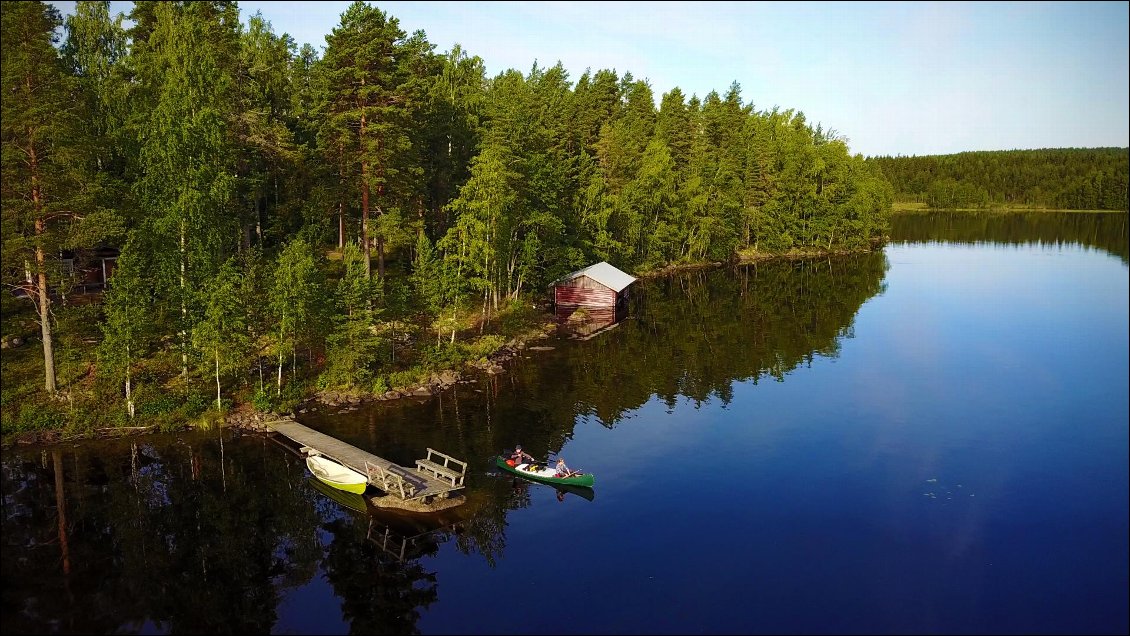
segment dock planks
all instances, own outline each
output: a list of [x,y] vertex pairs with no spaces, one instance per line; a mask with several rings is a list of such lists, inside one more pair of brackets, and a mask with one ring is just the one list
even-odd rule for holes
[[[363,475],[367,475],[366,462],[393,473],[409,473],[408,478],[417,485],[415,492],[403,499],[410,500],[427,500],[433,497],[445,497],[450,493],[463,488],[462,484],[454,487],[450,481],[439,479],[431,475],[397,465],[392,462],[301,424],[289,418],[281,418],[264,423],[268,428],[292,440],[300,445],[314,449],[321,454],[350,468]],[[375,487],[383,490],[382,484],[375,482],[370,476],[369,483]],[[388,494],[399,496],[399,492]]]

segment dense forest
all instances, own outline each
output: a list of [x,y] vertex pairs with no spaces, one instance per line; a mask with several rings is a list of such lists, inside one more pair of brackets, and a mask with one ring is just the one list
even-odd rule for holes
[[1130,184],[1130,148],[1069,149],[1054,149],[967,152],[950,155],[930,156],[871,157],[866,162],[878,166],[894,188],[896,201],[925,203],[930,208],[946,209],[1003,207],[1008,206],[1059,209],[1128,211],[1128,188]]
[[[546,283],[600,259],[635,273],[698,262],[725,261],[758,252],[865,249],[885,233],[892,192],[876,168],[848,150],[844,138],[790,109],[759,110],[743,100],[737,83],[701,98],[673,89],[657,100],[648,82],[609,69],[583,72],[574,82],[561,64],[487,77],[483,61],[458,47],[439,54],[421,30],[407,35],[393,16],[360,1],[347,8],[322,48],[297,44],[257,13],[242,23],[236,2],[136,2],[128,17],[111,15],[108,2],[79,2],[65,21],[48,3],[3,3],[3,259],[4,303],[4,334],[40,338],[42,355],[5,351],[4,429],[137,424],[160,416],[182,420],[235,399],[280,409],[317,389],[340,388],[377,393],[454,361],[482,356],[505,339],[477,338],[543,295]],[[108,247],[120,250],[104,296],[83,300],[71,293],[87,253]]]

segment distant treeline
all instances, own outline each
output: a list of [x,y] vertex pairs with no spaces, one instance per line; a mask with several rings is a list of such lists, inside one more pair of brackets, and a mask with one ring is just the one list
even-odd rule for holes
[[878,166],[894,188],[896,201],[926,203],[928,207],[943,209],[1013,206],[1089,210],[1127,210],[1128,175],[1130,171],[1130,148],[1102,148],[1084,149],[1053,149],[967,152],[950,155],[881,157],[868,158],[868,163]]

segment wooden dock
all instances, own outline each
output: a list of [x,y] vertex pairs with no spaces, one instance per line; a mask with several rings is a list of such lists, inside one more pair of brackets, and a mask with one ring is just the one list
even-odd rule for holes
[[396,499],[427,504],[437,499],[448,499],[453,492],[463,489],[466,463],[429,448],[427,458],[418,460],[415,468],[404,467],[301,424],[289,418],[280,418],[264,423],[267,428],[288,438],[300,445],[305,452],[322,455],[367,476],[369,484]]

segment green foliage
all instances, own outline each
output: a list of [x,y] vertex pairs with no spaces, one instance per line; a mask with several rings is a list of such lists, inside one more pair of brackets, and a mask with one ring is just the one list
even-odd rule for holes
[[49,393],[57,392],[52,316],[53,293],[69,288],[71,280],[56,255],[65,250],[93,246],[105,236],[114,234],[118,226],[114,215],[104,214],[101,205],[102,184],[93,158],[97,144],[85,120],[89,117],[78,80],[67,70],[54,44],[61,21],[58,10],[42,2],[16,2],[3,6],[2,21],[0,91],[3,95],[0,117],[0,192],[2,220],[0,224],[0,274],[7,289],[21,289],[35,305],[42,328],[44,389]]
[[181,410],[187,420],[200,415],[209,408],[210,401],[208,393],[198,392],[192,392],[181,406]]
[[401,371],[394,371],[388,374],[387,385],[391,388],[396,389],[400,389],[417,384],[427,378],[429,374],[429,370],[418,368],[414,368]]
[[[326,160],[335,167],[343,189],[340,194],[360,192],[362,224],[362,248],[369,273],[370,238],[375,236],[378,247],[379,271],[383,277],[385,248],[407,241],[408,234],[403,230],[404,209],[411,204],[423,173],[411,153],[415,105],[424,100],[427,83],[424,78],[432,48],[420,32],[408,37],[401,29],[397,19],[359,0],[349,6],[341,17],[341,23],[326,38],[326,51],[320,65],[325,88],[319,110],[322,115],[318,138]],[[371,199],[377,213],[376,223],[369,222]]]
[[374,395],[381,395],[387,392],[390,388],[387,379],[383,377],[379,377],[374,382],[371,391]]
[[146,284],[152,286],[155,305],[166,309],[155,325],[163,347],[174,346],[181,357],[181,391],[192,391],[191,368],[201,352],[191,342],[196,325],[205,319],[207,295],[205,291],[233,250],[238,234],[238,217],[234,209],[239,182],[232,115],[238,106],[237,67],[239,44],[238,8],[233,4],[197,3],[158,3],[135,7],[136,20],[128,62],[132,110],[127,125],[129,139],[124,143],[129,154],[130,193],[139,210],[133,232],[138,251],[144,253]]
[[65,67],[76,77],[80,91],[80,100],[86,115],[83,124],[94,142],[90,148],[92,160],[98,170],[97,176],[107,195],[103,200],[107,207],[123,207],[126,190],[126,166],[129,158],[126,149],[129,81],[124,66],[128,53],[129,40],[123,24],[124,16],[120,13],[112,18],[110,14],[110,1],[76,1],[74,14],[67,17],[65,24],[67,36],[60,50]]
[[285,385],[281,393],[276,393],[270,390],[256,391],[252,398],[251,402],[257,411],[268,413],[285,413],[292,412],[299,404],[305,400],[311,387],[301,382],[290,382]]
[[378,359],[384,343],[367,327],[356,322],[345,325],[327,338],[325,370],[321,375],[320,382],[324,388],[344,388],[367,387],[373,380],[374,369],[378,368]]
[[280,395],[275,396],[272,411],[279,413],[289,413],[294,411],[300,403],[304,401],[309,390],[309,387],[300,383],[290,383]]
[[525,298],[517,298],[509,301],[503,306],[497,316],[497,324],[499,332],[503,334],[517,334],[541,327],[544,323],[545,313]]
[[300,238],[291,241],[279,255],[273,277],[270,307],[276,326],[273,347],[278,360],[277,393],[282,391],[282,369],[286,355],[295,356],[297,346],[316,336],[317,319],[324,300],[324,287],[321,273],[317,266],[310,246]]
[[155,425],[161,430],[179,430],[197,419],[208,409],[210,404],[214,407],[214,401],[206,392],[192,391],[188,395],[162,387],[155,386],[150,382],[140,384],[135,394],[136,412],[133,425],[144,426]]
[[418,297],[418,302],[432,314],[438,313],[441,308],[446,304],[451,296],[451,284],[449,280],[450,274],[447,270],[446,263],[439,259],[431,243],[425,233],[421,232],[418,238],[416,248],[416,255],[411,276],[411,280]]
[[995,206],[1014,206],[1090,210],[1127,210],[1128,179],[1130,175],[1130,153],[1127,148],[1053,149],[967,152],[952,155],[868,158],[868,163],[877,166],[891,183],[899,201],[924,202],[932,208],[983,208]]
[[34,431],[57,430],[63,429],[67,421],[67,413],[61,404],[53,402],[25,402],[20,408],[14,424],[8,417],[4,419],[3,430],[5,434]]
[[507,339],[503,336],[495,334],[496,335],[486,335],[469,343],[457,343],[462,351],[461,361],[481,359],[497,352],[504,346]]
[[204,318],[193,328],[193,344],[202,354],[201,358],[213,367],[216,384],[216,409],[221,407],[222,397],[221,377],[229,372],[244,368],[249,346],[247,331],[247,314],[240,291],[245,286],[233,260],[229,260],[220,269],[216,277],[211,280],[204,290],[205,302]]
[[423,347],[419,354],[419,358],[422,369],[442,369],[458,366],[464,360],[463,353],[464,347],[463,343],[450,343],[441,341],[433,345]]
[[183,404],[182,401],[172,394],[167,392],[162,392],[139,390],[138,405],[137,412],[140,417],[152,417],[165,415],[173,413]]
[[343,274],[337,285],[335,297],[334,328],[325,338],[326,354],[325,370],[319,378],[319,384],[325,388],[343,388],[366,387],[371,384],[383,341],[373,330],[373,313],[371,309],[377,289],[376,281],[367,277],[362,254],[353,242],[344,247],[342,256]]
[[263,391],[256,391],[252,398],[251,402],[255,409],[260,412],[268,412],[272,411],[274,405],[273,394],[265,390]]

